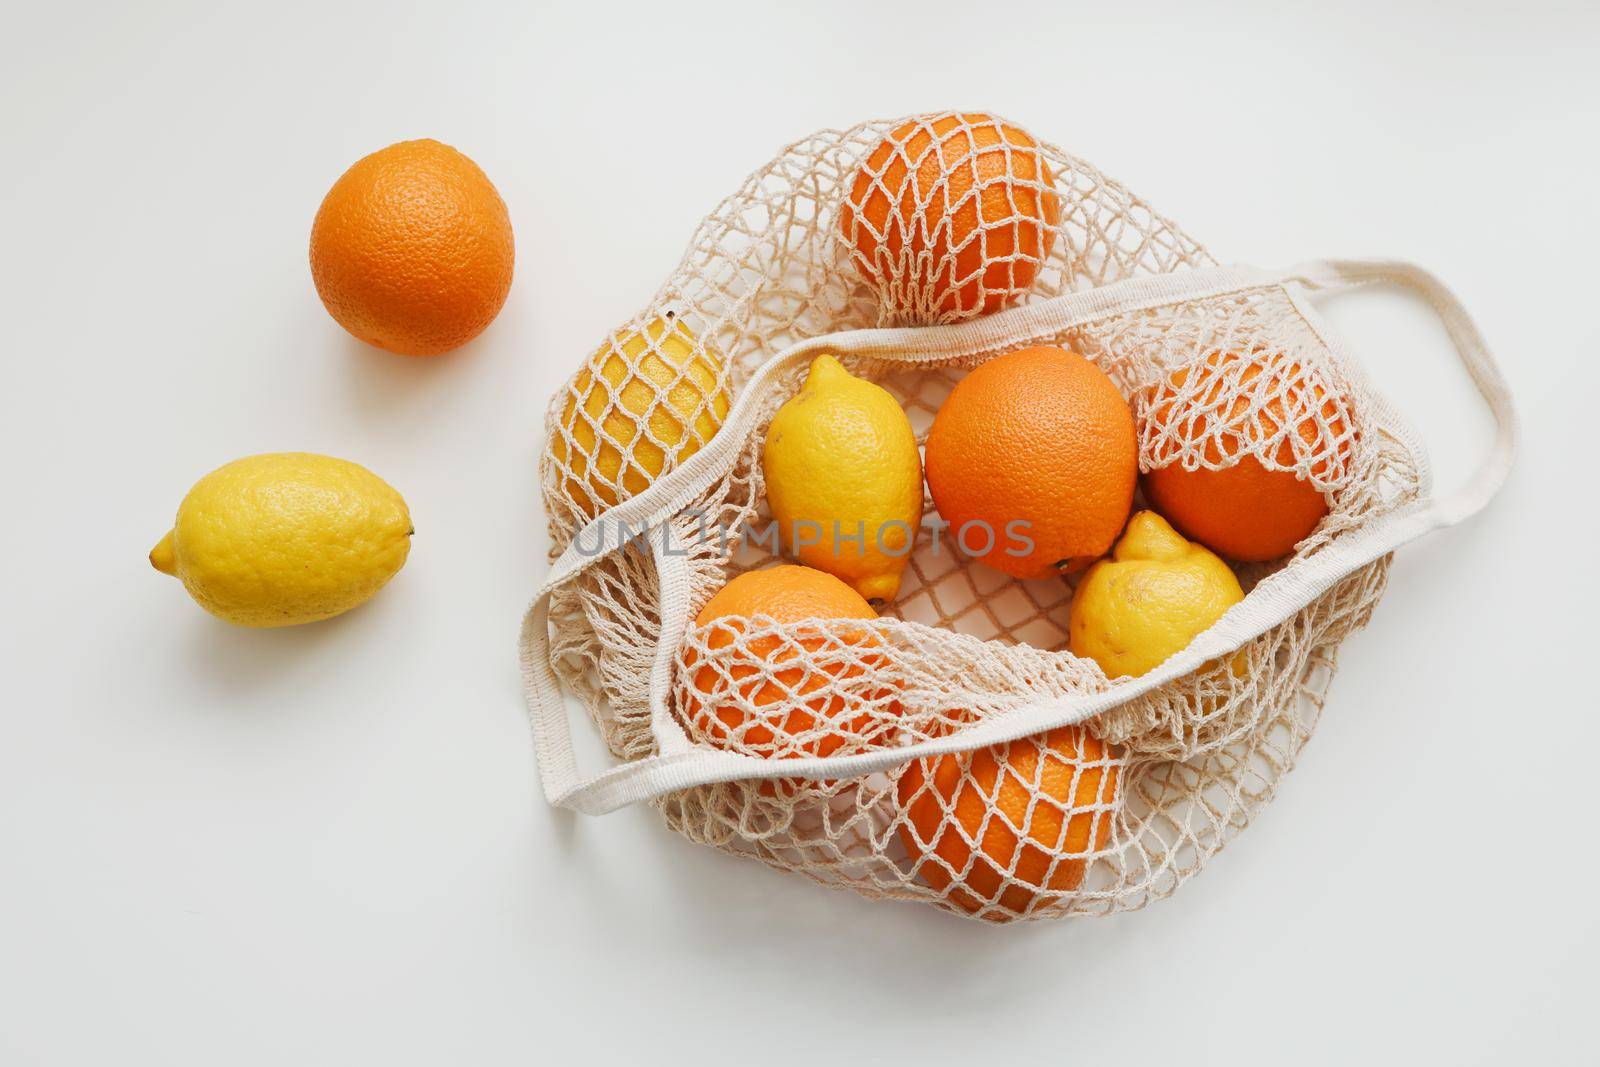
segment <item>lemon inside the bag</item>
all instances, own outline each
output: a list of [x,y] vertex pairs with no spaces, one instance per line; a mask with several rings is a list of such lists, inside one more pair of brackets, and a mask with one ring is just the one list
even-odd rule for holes
[[662,316],[641,329],[616,334],[590,358],[571,384],[551,448],[552,459],[564,475],[562,484],[572,505],[589,518],[643,491],[665,472],[693,455],[717,433],[727,415],[730,401],[721,356],[701,341],[679,317]]

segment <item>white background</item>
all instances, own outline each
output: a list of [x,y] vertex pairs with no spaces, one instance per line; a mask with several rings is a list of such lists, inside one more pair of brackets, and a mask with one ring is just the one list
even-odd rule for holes
[[[380,5],[8,6],[0,76],[3,335],[3,707],[0,731],[0,1064],[559,1063],[674,1053],[680,1062],[1230,1062],[1595,1060],[1595,767],[1597,271],[1600,8],[1593,5],[1265,4],[1209,15],[1188,4],[754,4],[448,5],[431,14]],[[913,906],[866,903],[679,840],[646,808],[588,820],[546,809],[531,759],[513,650],[520,612],[546,566],[534,471],[544,400],[600,336],[649,298],[701,215],[784,143],[822,127],[940,107],[992,108],[1123,179],[1226,260],[1272,265],[1328,254],[1403,254],[1439,271],[1476,314],[1514,386],[1527,434],[1518,470],[1487,514],[1403,551],[1373,625],[1347,644],[1322,729],[1274,806],[1197,880],[1157,907],[1109,920],[993,929]],[[279,632],[235,630],[207,616],[144,561],[194,479],[238,455],[291,448],[333,453],[367,464],[408,496],[418,528],[410,563],[371,605],[333,622]],[[418,135],[458,145],[498,183],[516,225],[517,279],[500,320],[464,351],[428,362],[371,351],[343,334],[319,306],[305,261],[308,227],[324,191],[361,154]],[[1442,482],[1460,480],[1489,434],[1426,309],[1383,294],[1339,297],[1326,310],[1432,442]]]

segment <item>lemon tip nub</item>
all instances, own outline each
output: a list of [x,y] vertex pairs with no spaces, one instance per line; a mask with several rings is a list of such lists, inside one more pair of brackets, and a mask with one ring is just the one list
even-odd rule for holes
[[176,576],[176,568],[174,542],[174,531],[169,530],[165,535],[151,551],[148,558],[154,568],[164,574],[171,576]]

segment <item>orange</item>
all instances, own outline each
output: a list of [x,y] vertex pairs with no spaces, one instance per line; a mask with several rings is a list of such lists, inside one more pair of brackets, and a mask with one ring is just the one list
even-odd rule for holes
[[[848,649],[854,645],[869,647],[878,642],[866,632],[844,633],[841,644],[822,635],[795,637],[768,635],[748,639],[731,653],[696,663],[694,652],[686,656],[689,681],[679,705],[690,733],[716,746],[768,757],[789,758],[832,755],[847,742],[875,741],[875,718],[870,710],[854,715],[848,712],[846,692],[854,684],[865,686],[865,666]],[[715,594],[694,620],[697,628],[715,624],[705,641],[710,650],[727,649],[747,633],[748,619],[760,614],[782,624],[823,619],[872,619],[878,617],[867,601],[843,581],[827,573],[800,565],[780,565],[738,575]],[[872,701],[883,693],[851,693]],[[768,714],[763,707],[783,704]],[[806,664],[813,654],[824,658]]]
[[1106,745],[1080,725],[1069,725],[1038,735],[966,753],[949,754],[911,762],[897,781],[897,797],[905,819],[898,832],[922,879],[962,910],[974,913],[997,905],[1002,911],[984,916],[1004,920],[1027,912],[1040,890],[1064,892],[1076,889],[1085,878],[1089,855],[1107,848],[1122,766]]
[[1048,577],[1059,569],[1076,570],[1107,552],[1128,518],[1139,468],[1133,414],[1107,375],[1076,352],[1041,345],[1016,351],[978,366],[956,385],[937,413],[926,442],[926,478],[935,505],[963,553],[1025,580]]
[[919,117],[898,127],[880,142],[855,174],[839,226],[859,271],[897,314],[925,321],[948,321],[998,309],[1028,292],[1054,244],[1063,206],[1038,144],[1028,133],[985,113],[949,113]]
[[512,281],[514,249],[508,212],[495,187],[473,161],[449,146],[427,139],[397,143],[359,160],[332,186],[315,217],[310,240],[310,264],[318,294],[334,319],[356,338],[394,353],[434,356],[463,345],[481,333],[502,309]]
[[[1146,413],[1140,431],[1155,442],[1155,467],[1144,475],[1144,489],[1152,505],[1181,532],[1223,556],[1242,561],[1267,561],[1286,555],[1315,528],[1329,510],[1324,494],[1294,470],[1269,468],[1259,457],[1268,455],[1280,468],[1293,468],[1297,463],[1290,424],[1312,458],[1311,474],[1320,479],[1338,481],[1349,461],[1352,422],[1346,401],[1332,393],[1316,375],[1284,355],[1211,352],[1204,360],[1173,372],[1140,408]],[[1206,463],[1225,462],[1222,440],[1238,461],[1221,469],[1186,469],[1176,453],[1199,442]]]

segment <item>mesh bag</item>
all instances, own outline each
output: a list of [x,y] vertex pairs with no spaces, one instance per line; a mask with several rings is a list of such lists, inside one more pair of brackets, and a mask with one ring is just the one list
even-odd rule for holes
[[[1172,892],[1247,825],[1272,796],[1317,723],[1340,643],[1371,616],[1395,546],[1482,508],[1511,465],[1515,426],[1507,392],[1476,331],[1449,293],[1421,270],[1399,263],[1313,263],[1281,272],[1219,266],[1202,246],[1096,168],[992,117],[953,113],[825,131],[791,145],[714,209],[655,298],[587,360],[550,403],[541,476],[555,562],[524,623],[521,653],[542,777],[551,802],[594,814],[649,799],[684,836],[871,897],[925,900],[961,915],[1001,921],[1131,910]],[[1108,374],[1136,411],[1140,468],[1228,468],[1246,456],[1309,481],[1329,503],[1329,514],[1286,560],[1237,568],[1246,598],[1184,650],[1142,677],[1113,679],[1064,649],[1071,580],[1021,581],[973,562],[930,536],[916,542],[897,596],[876,618],[785,623],[760,615],[693,624],[696,613],[735,573],[775,563],[759,462],[766,424],[823,352],[892,392],[922,439],[951,386],[982,361],[1036,343],[1080,352]],[[1423,447],[1310,307],[1309,293],[1376,281],[1404,283],[1432,301],[1501,427],[1493,452],[1462,491],[1435,499]],[[591,778],[578,773],[563,694],[576,695],[618,763]]]

